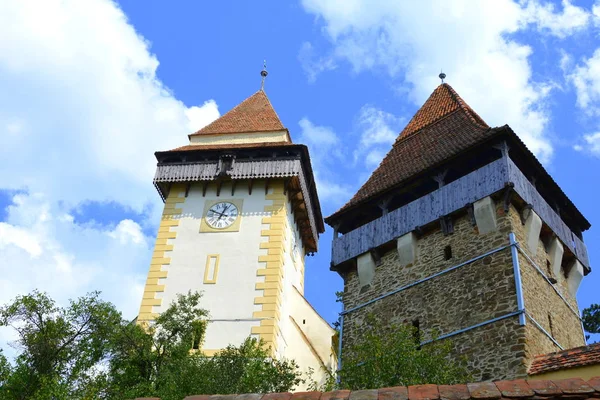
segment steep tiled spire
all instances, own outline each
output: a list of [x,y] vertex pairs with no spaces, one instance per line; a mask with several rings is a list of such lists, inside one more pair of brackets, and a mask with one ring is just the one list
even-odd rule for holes
[[462,99],[449,84],[443,83],[437,87],[420,109],[417,112],[396,140],[400,140],[416,132],[425,127],[435,123],[452,113],[459,110],[465,113],[474,123],[483,127],[488,128],[488,126]]
[[286,129],[283,125],[263,90],[260,90],[254,94],[216,120],[190,136],[234,133],[259,132],[282,131]]
[[490,128],[477,113],[463,101],[450,85],[442,82],[434,91],[399,135],[392,148],[364,185],[358,191],[348,203],[335,213],[326,219],[328,223],[332,222],[346,211],[374,198],[393,188],[431,167],[457,154],[472,145],[486,138],[489,134]]

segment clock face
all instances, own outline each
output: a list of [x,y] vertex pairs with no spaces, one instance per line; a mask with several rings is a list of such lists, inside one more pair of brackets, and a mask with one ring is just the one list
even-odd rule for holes
[[228,202],[221,202],[217,203],[210,207],[206,215],[206,223],[213,228],[218,229],[222,229],[226,228],[230,226],[235,222],[238,217],[238,211],[237,207],[233,204]]

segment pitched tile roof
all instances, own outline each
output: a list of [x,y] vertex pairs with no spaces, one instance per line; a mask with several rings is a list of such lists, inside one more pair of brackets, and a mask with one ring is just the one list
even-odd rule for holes
[[600,377],[596,377],[587,381],[577,378],[558,380],[526,380],[520,379],[507,381],[485,382],[451,385],[437,385],[433,384],[384,388],[379,389],[351,391],[347,390],[339,390],[331,392],[308,392],[228,395],[202,395],[188,396],[183,400],[329,400],[472,400],[519,399],[544,400],[576,399],[580,400],[600,398]]
[[440,163],[470,147],[491,137],[495,133],[458,95],[448,84],[441,84],[436,89],[398,137],[392,148],[367,181],[349,201],[335,213],[325,219],[328,223],[337,219],[342,213],[379,195],[421,172]]
[[238,133],[251,132],[262,132],[286,130],[272,106],[268,98],[263,90],[260,90],[214,121],[198,131],[188,136],[216,134]]
[[600,343],[596,343],[590,345],[536,356],[533,361],[529,369],[529,375],[534,375],[552,371],[584,366],[589,365],[600,364]]
[[400,134],[397,141],[410,135],[429,125],[433,124],[448,115],[460,109],[475,124],[488,129],[489,127],[470,106],[466,104],[463,100],[449,84],[443,83],[437,87],[434,91]]

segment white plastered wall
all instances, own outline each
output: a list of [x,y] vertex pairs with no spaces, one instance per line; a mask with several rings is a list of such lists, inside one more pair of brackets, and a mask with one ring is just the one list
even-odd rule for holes
[[[261,253],[259,246],[261,240],[262,218],[265,214],[264,208],[267,203],[264,190],[259,186],[254,188],[252,195],[248,195],[248,190],[245,184],[238,184],[234,196],[231,196],[231,186],[227,184],[222,185],[220,196],[216,196],[216,185],[210,185],[203,198],[201,185],[192,185],[186,200],[181,206],[183,210],[180,225],[174,229],[178,236],[168,242],[175,247],[169,254],[171,261],[167,268],[168,276],[158,283],[165,284],[165,291],[157,296],[163,298],[162,305],[154,307],[154,312],[163,312],[179,293],[186,293],[190,290],[203,292],[201,303],[203,307],[209,310],[211,320],[242,320],[240,321],[213,321],[208,326],[205,341],[202,348],[212,350],[221,349],[230,344],[238,345],[250,335],[251,327],[259,325],[259,321],[252,321],[252,315],[256,308],[253,300],[263,292],[255,289],[257,278],[256,273],[259,266],[258,257]],[[200,232],[200,223],[203,216],[205,202],[215,200],[226,201],[232,199],[243,199],[240,228],[238,232]],[[216,284],[204,284],[204,275],[206,262],[208,254],[218,254],[220,258]]]

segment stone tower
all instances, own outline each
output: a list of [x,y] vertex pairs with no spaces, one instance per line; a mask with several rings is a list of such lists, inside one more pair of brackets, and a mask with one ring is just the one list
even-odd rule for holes
[[330,369],[336,367],[331,345],[333,330],[316,312],[304,298],[305,255],[317,252],[318,237],[324,228],[307,146],[292,143],[288,131],[282,124],[265,93],[261,89],[215,121],[189,136],[189,145],[155,154],[158,162],[154,183],[165,204],[138,318],[141,323],[151,321],[173,301],[177,294],[198,291],[203,293],[202,306],[210,312],[210,321],[201,350],[210,355],[230,344],[237,345],[250,335],[262,338],[271,348],[275,357],[294,358],[302,369],[313,368],[319,375],[323,368]]
[[325,221],[334,228],[331,268],[344,278],[344,303],[341,354],[358,337],[366,315],[372,312],[385,321],[406,322],[418,327],[427,340],[433,331],[439,331],[438,340],[451,340],[456,354],[466,355],[475,380],[503,379],[525,376],[530,362],[535,355],[585,344],[576,298],[577,287],[590,268],[582,234],[590,225],[539,162],[508,125],[491,128],[470,108],[448,84],[440,84],[400,134],[381,164],[348,203]]

